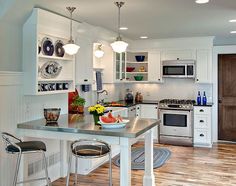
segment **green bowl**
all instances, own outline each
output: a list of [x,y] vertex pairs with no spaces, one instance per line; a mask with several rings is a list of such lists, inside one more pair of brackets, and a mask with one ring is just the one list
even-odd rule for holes
[[138,76],[134,76],[134,79],[137,81],[142,81],[143,80],[143,76],[141,75],[136,75]]

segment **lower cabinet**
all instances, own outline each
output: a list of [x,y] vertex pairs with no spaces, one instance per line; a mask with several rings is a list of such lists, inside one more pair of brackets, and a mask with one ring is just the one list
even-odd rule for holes
[[[139,106],[139,110],[138,113],[139,111],[138,117],[142,118],[157,119],[158,119],[158,105],[156,104],[139,104],[141,105],[137,105]],[[153,131],[153,136],[155,140],[158,139],[158,131],[157,127],[155,127],[151,130]]]
[[194,109],[194,134],[193,138],[194,146],[197,147],[212,147],[212,127],[211,120],[212,108],[210,107],[199,106],[195,106]]

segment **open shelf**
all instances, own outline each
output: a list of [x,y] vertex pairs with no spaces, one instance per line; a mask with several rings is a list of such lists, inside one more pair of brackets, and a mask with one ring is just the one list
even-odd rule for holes
[[49,59],[60,60],[67,61],[71,61],[74,59],[72,57],[68,58],[70,57],[64,57],[50,56],[45,55],[41,54],[38,55],[39,58]]

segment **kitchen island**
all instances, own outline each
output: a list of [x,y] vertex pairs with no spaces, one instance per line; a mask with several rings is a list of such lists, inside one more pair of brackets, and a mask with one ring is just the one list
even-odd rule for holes
[[140,135],[145,134],[145,173],[143,179],[143,186],[155,186],[155,179],[153,171],[153,134],[151,131],[152,128],[159,125],[160,121],[153,119],[128,118],[130,120],[127,124],[125,128],[117,129],[102,129],[99,125],[94,125],[93,118],[91,115],[86,115],[83,117],[79,117],[76,119],[72,118],[73,115],[61,115],[56,125],[46,125],[45,119],[41,119],[18,124],[17,129],[18,134],[22,136],[31,137],[53,139],[57,139],[62,141],[61,144],[62,157],[61,166],[61,176],[64,177],[66,176],[67,164],[67,152],[62,149],[67,149],[66,145],[68,141],[72,141],[80,139],[99,139],[104,141],[112,145],[120,145],[121,166],[120,167],[120,186],[131,186],[131,146],[136,140]]

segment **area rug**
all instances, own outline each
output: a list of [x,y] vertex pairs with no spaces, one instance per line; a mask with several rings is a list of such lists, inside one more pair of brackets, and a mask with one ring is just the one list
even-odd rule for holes
[[[131,169],[134,170],[144,170],[145,168],[145,156],[144,147],[138,147],[136,148],[132,148],[131,153]],[[160,148],[154,147],[153,150],[153,167],[154,169],[160,167],[165,164],[166,161],[170,158],[171,152],[166,148]],[[120,155],[119,155],[115,157],[113,162],[116,166],[120,166]]]

